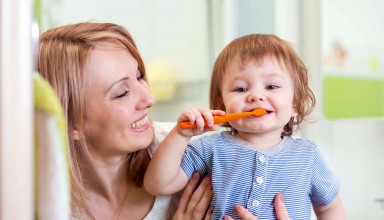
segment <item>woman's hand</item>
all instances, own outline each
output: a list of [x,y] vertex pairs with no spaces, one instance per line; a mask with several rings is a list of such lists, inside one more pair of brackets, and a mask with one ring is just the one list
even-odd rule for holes
[[[281,192],[279,192],[275,197],[274,204],[277,217],[278,220],[290,220],[290,218],[286,209],[283,196]],[[235,205],[234,208],[235,211],[238,216],[243,220],[257,220],[259,219],[255,216],[253,214],[243,207],[239,205]],[[224,216],[224,218],[222,219],[228,220],[232,220],[234,219],[229,216]]]
[[282,193],[280,191],[275,197],[274,204],[277,217],[278,220],[290,220],[290,218],[288,214],[288,212],[285,206],[284,202],[284,198]]
[[213,194],[210,175],[204,178],[200,184],[197,189],[196,189],[200,176],[198,172],[195,172],[185,188],[179,202],[178,208],[173,218],[175,220],[198,220],[211,219],[212,215],[213,207],[209,207],[210,202],[212,198]]

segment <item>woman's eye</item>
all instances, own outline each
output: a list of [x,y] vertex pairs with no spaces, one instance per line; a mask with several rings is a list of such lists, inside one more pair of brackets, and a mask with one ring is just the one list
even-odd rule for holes
[[274,85],[268,85],[266,88],[266,89],[271,90],[273,90],[279,88],[278,86]]
[[127,95],[128,93],[128,91],[124,91],[124,92],[120,94],[115,97],[117,99],[119,99]]
[[144,80],[144,76],[142,75],[138,76],[137,79],[138,81],[143,80]]
[[246,88],[236,88],[235,91],[238,92],[245,92],[249,90]]
[[139,81],[144,80],[144,76],[138,69],[137,74],[137,81]]

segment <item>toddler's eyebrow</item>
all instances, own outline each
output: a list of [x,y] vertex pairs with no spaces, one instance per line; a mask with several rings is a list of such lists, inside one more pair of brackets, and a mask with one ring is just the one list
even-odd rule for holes
[[263,74],[265,75],[269,78],[278,78],[283,80],[286,81],[286,78],[284,77],[280,74],[272,72],[267,72]]

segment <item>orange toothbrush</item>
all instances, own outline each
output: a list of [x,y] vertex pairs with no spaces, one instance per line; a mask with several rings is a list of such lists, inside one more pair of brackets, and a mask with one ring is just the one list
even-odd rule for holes
[[[266,114],[266,110],[263,108],[258,108],[250,112],[245,112],[235,113],[225,114],[221,116],[213,116],[214,118],[214,124],[218,124],[246,117],[251,116],[261,116],[265,114]],[[185,121],[180,123],[180,128],[186,129],[187,128],[195,128],[196,126],[196,124],[190,124],[189,121]],[[207,126],[206,121],[204,122],[204,126]]]

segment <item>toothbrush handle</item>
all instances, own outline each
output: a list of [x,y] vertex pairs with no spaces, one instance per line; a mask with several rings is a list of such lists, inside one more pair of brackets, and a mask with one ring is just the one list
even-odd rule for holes
[[[233,113],[225,114],[221,116],[213,116],[214,120],[214,124],[218,124],[226,122],[233,120],[250,116],[260,116],[266,114],[266,110],[262,108],[258,108],[251,112],[247,112]],[[189,121],[185,121],[180,123],[180,128],[184,129],[189,128],[196,128],[196,124],[190,124]],[[207,126],[206,120],[204,120],[204,126]]]
[[[222,116],[213,116],[214,120],[214,124],[218,124],[223,123],[228,121],[224,115]],[[180,123],[180,128],[184,129],[191,128],[196,128],[196,124],[190,124],[189,121],[185,121]],[[207,124],[207,123],[205,119],[204,120],[204,125],[206,128]]]
[[[220,116],[213,116],[214,122],[214,124],[219,124],[233,120],[253,115],[255,114],[252,112],[244,112],[242,113],[237,113],[227,114]],[[196,124],[190,124],[189,121],[185,121],[180,123],[180,128],[186,129],[187,128],[196,128]],[[207,126],[207,123],[205,119],[204,120],[204,126]]]

